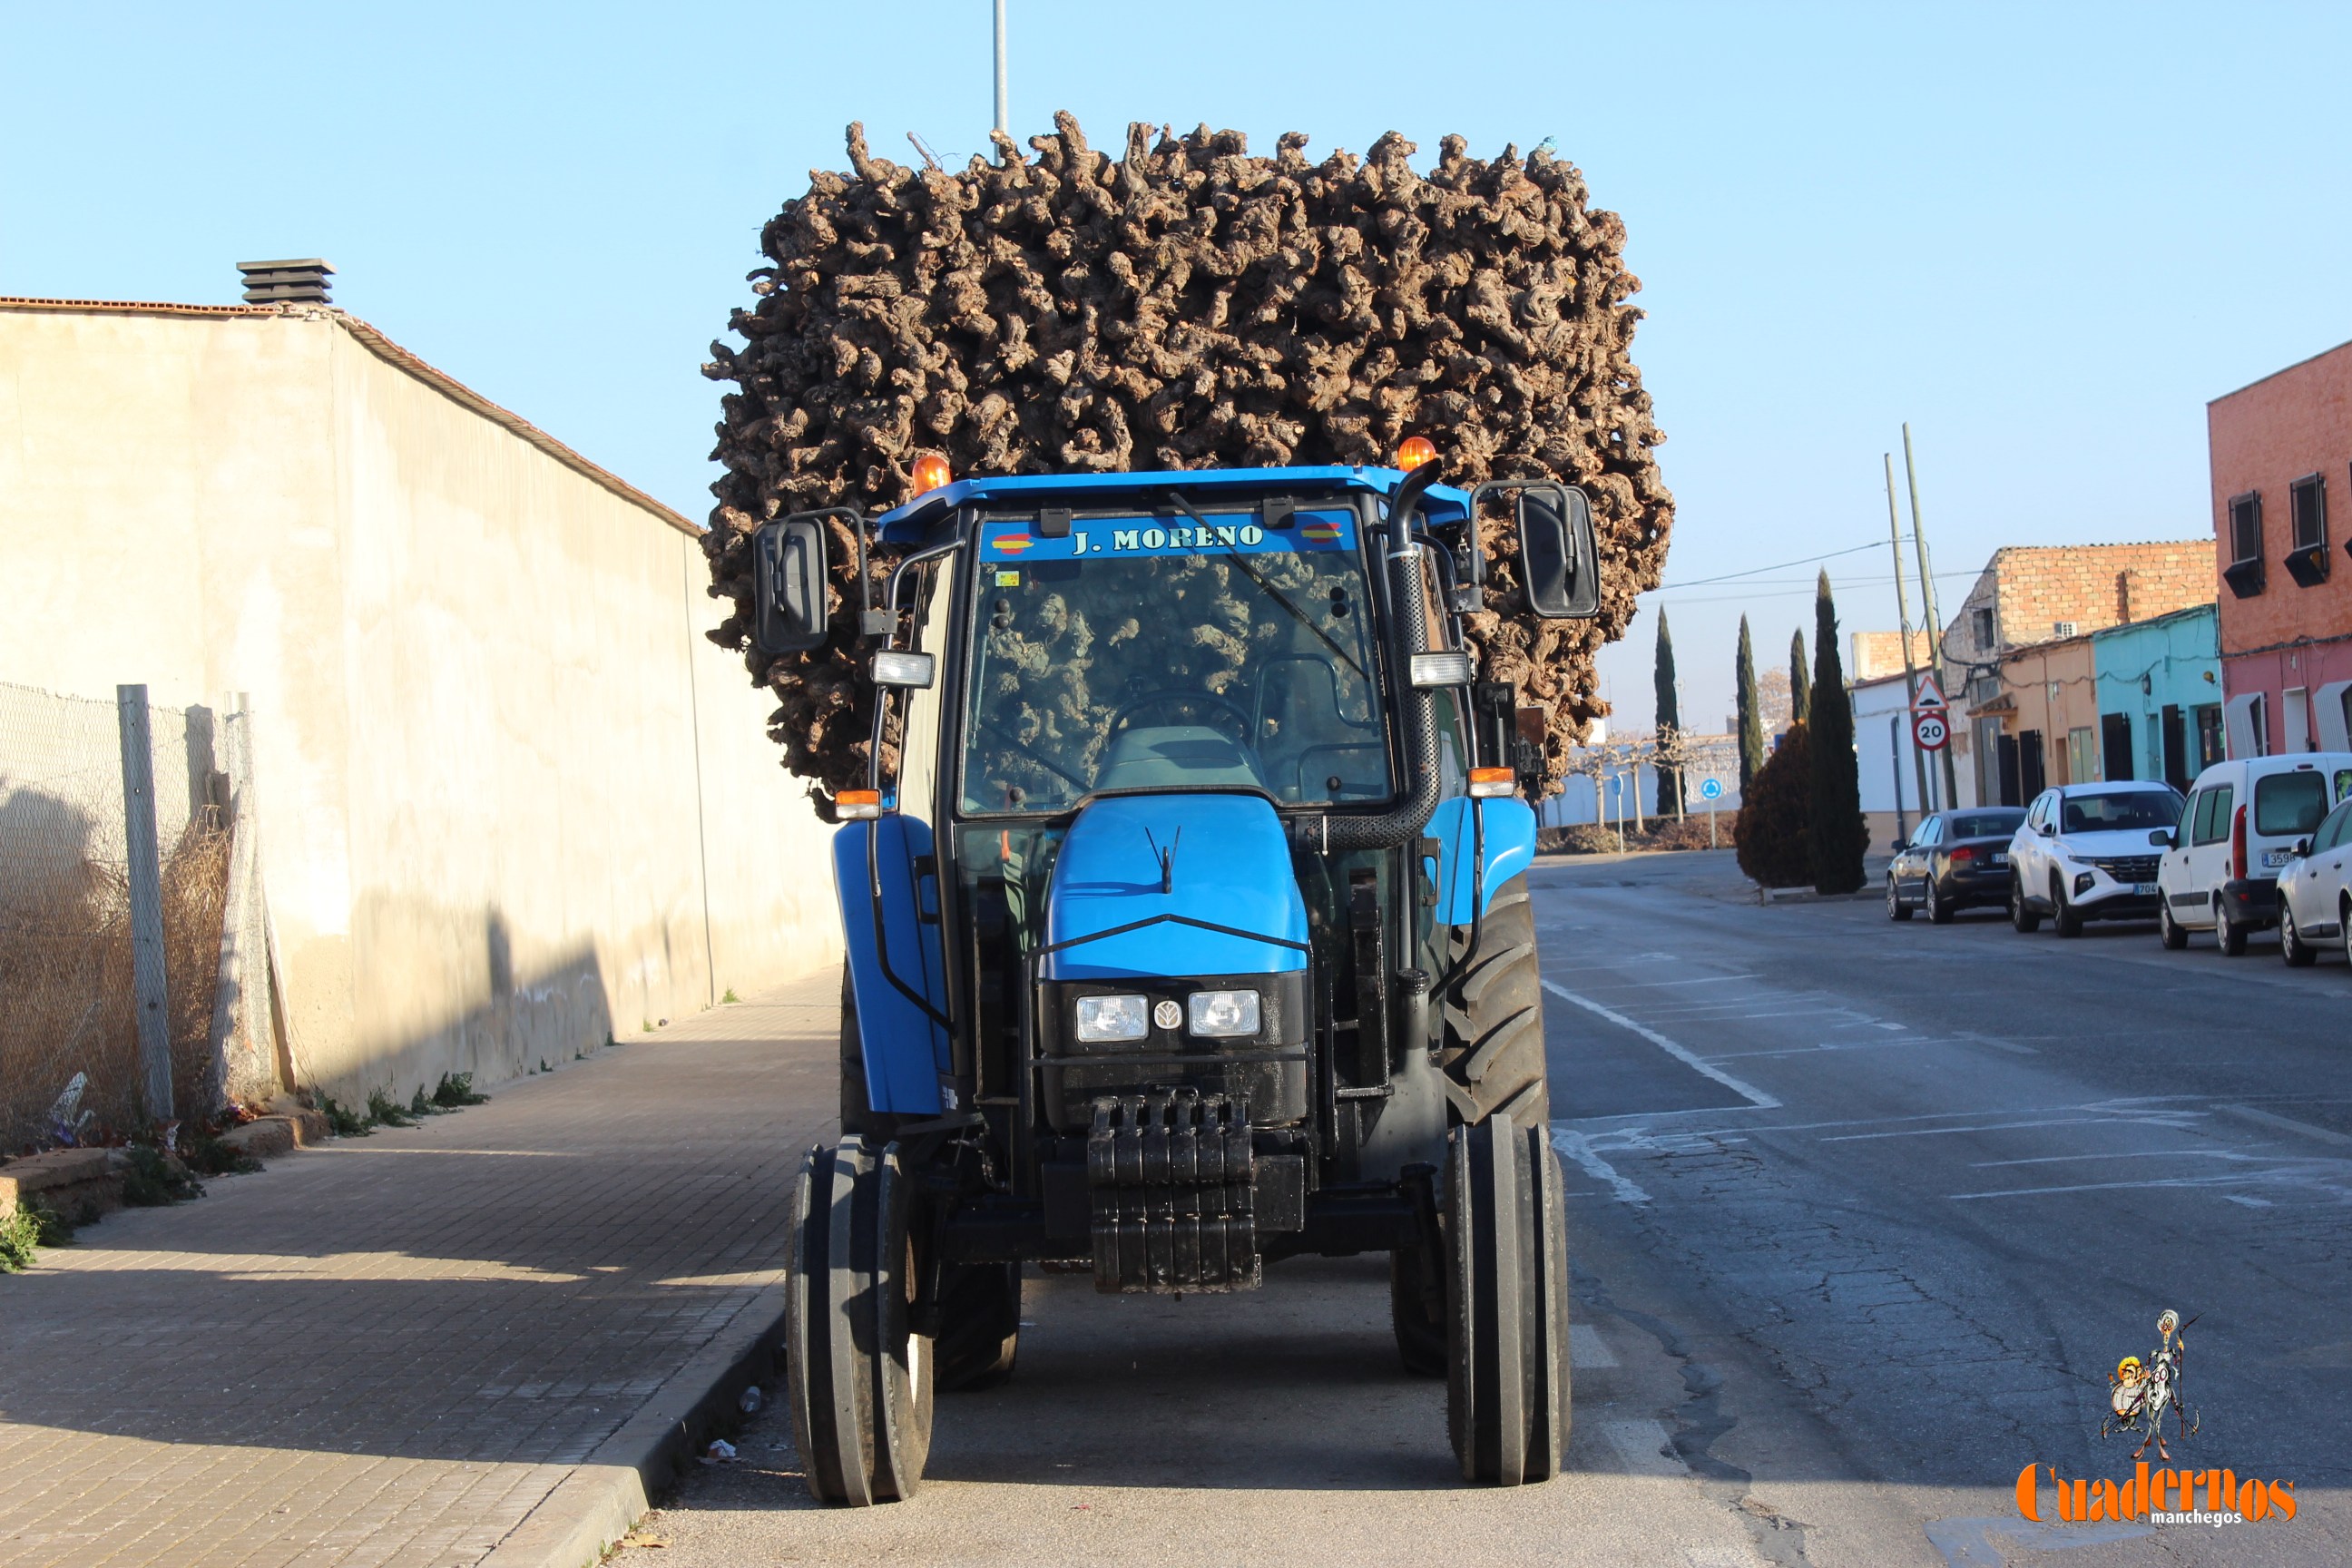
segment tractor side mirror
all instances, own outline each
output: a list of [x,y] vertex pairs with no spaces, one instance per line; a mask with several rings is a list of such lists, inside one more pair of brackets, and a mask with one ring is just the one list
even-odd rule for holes
[[761,653],[776,655],[809,649],[824,642],[829,632],[826,585],[826,544],[824,522],[814,517],[793,517],[763,523],[753,534],[755,616],[753,640]]
[[1589,504],[1582,492],[1569,487],[1540,485],[1520,489],[1516,504],[1521,568],[1530,608],[1542,618],[1592,618],[1600,608],[1597,545]]

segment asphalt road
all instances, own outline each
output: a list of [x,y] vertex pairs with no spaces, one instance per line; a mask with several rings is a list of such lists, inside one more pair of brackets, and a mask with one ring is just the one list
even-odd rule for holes
[[[776,1407],[746,1424],[739,1462],[699,1469],[619,1560],[633,1568],[803,1562],[1284,1563],[1496,1561],[1695,1565],[1956,1563],[2335,1563],[2351,1561],[2352,1309],[2344,1244],[2352,1210],[2352,975],[2339,959],[2289,972],[2268,943],[2231,961],[2200,938],[2185,954],[2162,952],[2150,926],[2094,926],[2079,940],[2019,936],[1992,913],[1893,924],[1873,900],[1759,906],[1740,900],[1727,854],[1545,862],[1536,871],[1554,1100],[1577,1258],[1576,1426],[1568,1477],[1509,1494],[1463,1488],[1444,1443],[1444,1391],[1395,1367],[1380,1258],[1292,1262],[1255,1296],[1171,1300],[1097,1297],[1086,1279],[1033,1278],[1019,1374],[1002,1391],[942,1400],[929,1482],[913,1502],[862,1511],[813,1510]],[[2040,1462],[2068,1478],[2129,1478],[2133,1439],[2099,1439],[2108,1372],[2123,1354],[2148,1355],[2165,1307],[2191,1319],[2184,1390],[2202,1426],[2171,1446],[2176,1464],[2294,1483],[2296,1517],[2215,1526],[2028,1526],[2013,1500],[2020,1468]]]

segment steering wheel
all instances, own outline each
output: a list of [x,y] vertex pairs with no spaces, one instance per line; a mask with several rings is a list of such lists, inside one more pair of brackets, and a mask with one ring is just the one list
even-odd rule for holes
[[1237,705],[1209,692],[1163,689],[1142,695],[1121,705],[1112,716],[1108,733],[1116,735],[1136,712],[1161,703],[1185,703],[1213,709],[1235,724],[1237,741],[1245,745],[1249,744],[1254,727],[1253,721]]

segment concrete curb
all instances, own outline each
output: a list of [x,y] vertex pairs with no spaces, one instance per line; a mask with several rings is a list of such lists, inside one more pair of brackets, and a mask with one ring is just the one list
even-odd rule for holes
[[698,1453],[714,1427],[734,1414],[743,1387],[756,1382],[765,1385],[772,1397],[783,1326],[785,1286],[781,1280],[762,1290],[583,1463],[573,1468],[482,1561],[480,1568],[590,1568],[644,1518],[655,1496]]

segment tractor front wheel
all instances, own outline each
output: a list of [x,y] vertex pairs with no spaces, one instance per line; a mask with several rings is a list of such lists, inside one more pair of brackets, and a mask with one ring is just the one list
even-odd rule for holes
[[1571,1416],[1567,1299],[1568,1273],[1562,1184],[1545,1126],[1521,1128],[1507,1111],[1454,1131],[1450,1135],[1444,1211],[1447,1249],[1445,1291],[1449,1429],[1465,1479],[1507,1486],[1543,1481],[1560,1472]]
[[785,1340],[786,1378],[794,1435],[811,1491],[822,1502],[863,1507],[911,1496],[929,1454],[933,1356],[929,1342],[911,1330],[914,1260],[909,1239],[914,1190],[898,1166],[895,1149],[877,1154],[861,1140],[848,1137],[831,1149],[819,1145],[805,1157],[793,1201],[793,1229],[787,1277]]

